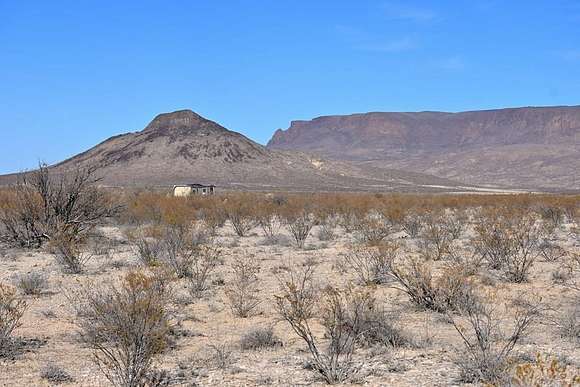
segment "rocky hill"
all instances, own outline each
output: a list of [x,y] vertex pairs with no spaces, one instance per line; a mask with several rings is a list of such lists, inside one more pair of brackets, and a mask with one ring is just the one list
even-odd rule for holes
[[425,173],[459,180],[472,184],[490,184],[516,187],[570,189],[580,189],[580,106],[568,107],[533,107],[451,113],[441,112],[422,112],[400,113],[378,112],[340,116],[326,116],[307,121],[293,121],[287,130],[278,130],[268,144],[268,148],[314,152],[335,159],[358,161],[361,166],[373,166],[379,168],[394,168]]
[[[53,166],[55,170],[65,170],[85,165],[94,165],[98,167],[98,173],[103,176],[103,184],[110,186],[134,187],[143,186],[169,186],[180,183],[196,182],[217,184],[220,188],[263,190],[314,190],[407,191],[442,190],[432,186],[444,186],[443,190],[455,189],[456,183],[447,179],[437,178],[420,173],[410,173],[367,166],[354,165],[348,162],[330,161],[301,152],[272,150],[258,144],[238,133],[229,130],[189,110],[183,110],[170,113],[160,114],[142,131],[114,136],[84,152]],[[4,182],[13,181],[15,176],[3,176],[0,180]]]

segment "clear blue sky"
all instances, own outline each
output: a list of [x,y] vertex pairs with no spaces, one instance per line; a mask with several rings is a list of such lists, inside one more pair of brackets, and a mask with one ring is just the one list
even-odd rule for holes
[[33,167],[39,160],[55,162],[83,150],[115,134],[142,129],[157,113],[188,108],[264,144],[276,128],[287,128],[291,119],[308,119],[322,115],[372,111],[465,110],[513,106],[580,104],[580,1],[314,1],[143,1],[50,1],[0,0],[0,173]]

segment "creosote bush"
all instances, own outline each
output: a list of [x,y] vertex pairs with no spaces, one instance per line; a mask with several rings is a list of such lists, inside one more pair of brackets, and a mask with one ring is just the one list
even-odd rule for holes
[[286,227],[292,236],[298,248],[302,249],[304,246],[307,238],[315,223],[315,219],[310,209],[310,205],[306,203],[302,203],[295,201],[288,203],[282,211],[282,217]]
[[414,258],[405,258],[400,260],[393,260],[390,267],[389,274],[393,279],[395,283],[394,287],[406,293],[414,304],[422,308],[440,312],[445,312],[451,310],[458,310],[470,295],[471,284],[468,279],[465,273],[456,266],[452,265],[447,266],[443,272],[438,278],[434,278],[430,263]]
[[65,232],[57,235],[50,241],[49,248],[54,255],[57,263],[65,273],[76,274],[82,273],[85,269],[86,264],[92,259],[92,255],[89,253],[82,250],[84,241],[69,233]]
[[133,387],[150,385],[154,356],[167,348],[170,323],[165,295],[152,277],[136,270],[126,275],[120,285],[87,286],[70,296],[77,313],[77,321],[83,342],[93,350],[93,359],[105,376],[114,386]]
[[[308,264],[299,269],[290,270],[285,277],[280,278],[280,293],[275,296],[276,302],[276,308],[281,318],[290,324],[295,333],[307,344],[315,370],[320,374],[327,383],[331,384],[343,382],[357,373],[360,367],[352,360],[360,337],[364,332],[360,330],[368,325],[362,323],[367,315],[376,308],[374,299],[370,290],[353,288],[339,289],[327,287],[321,293],[313,282],[314,266]],[[321,348],[322,344],[315,336],[311,327],[314,320],[323,326],[327,337],[326,350]]]
[[392,262],[397,257],[400,246],[394,243],[384,243],[378,246],[358,245],[354,245],[350,247],[340,263],[344,270],[354,273],[359,283],[363,285],[380,284],[388,282],[391,278],[390,273]]
[[462,381],[471,383],[479,382],[503,385],[507,382],[510,371],[510,356],[516,344],[522,341],[532,324],[536,321],[540,314],[539,306],[528,301],[521,296],[511,302],[508,309],[513,309],[515,313],[511,326],[502,318],[505,314],[498,312],[498,305],[503,303],[493,295],[485,297],[473,294],[462,306],[461,311],[466,321],[461,322],[453,316],[449,317],[455,329],[461,338],[464,345],[464,350],[456,360],[460,368]]
[[87,235],[97,224],[105,219],[118,213],[120,207],[111,202],[111,197],[95,186],[100,180],[96,175],[96,168],[90,167],[64,171],[54,171],[44,164],[40,164],[38,170],[20,174],[18,183],[12,187],[7,201],[3,201],[0,205],[0,222],[4,239],[14,244],[24,247],[38,247],[58,234],[67,233],[68,238],[80,238]]
[[228,280],[226,287],[225,292],[230,308],[235,316],[243,318],[249,317],[260,303],[260,299],[258,295],[259,291],[259,281],[258,274],[261,268],[254,257],[248,256],[234,259],[230,266],[231,276]]
[[382,214],[374,212],[375,213],[370,213],[363,217],[358,218],[354,227],[357,239],[362,243],[370,245],[376,245],[382,243],[386,237],[395,231],[393,224],[385,217]]
[[27,303],[18,297],[16,289],[0,282],[0,358],[2,353],[8,349],[11,344],[11,336],[14,330],[20,326],[20,321],[27,307]]
[[229,195],[224,204],[224,209],[228,219],[231,223],[236,234],[240,237],[244,237],[254,226],[254,212],[255,214],[254,206],[255,204],[253,198],[247,194],[238,194],[234,195]]

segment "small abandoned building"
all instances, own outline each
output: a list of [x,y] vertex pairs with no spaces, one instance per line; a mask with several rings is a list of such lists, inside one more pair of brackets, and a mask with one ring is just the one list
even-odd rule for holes
[[206,195],[210,195],[214,194],[215,190],[215,185],[205,185],[195,183],[197,184],[186,184],[174,185],[173,190],[173,196],[180,196],[178,197],[188,196],[194,194]]

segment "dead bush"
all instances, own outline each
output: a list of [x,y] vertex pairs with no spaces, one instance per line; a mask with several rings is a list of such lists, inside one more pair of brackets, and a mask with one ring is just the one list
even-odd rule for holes
[[91,167],[78,169],[73,171],[54,171],[44,164],[40,164],[37,170],[21,174],[18,182],[13,188],[13,194],[10,202],[0,205],[0,223],[3,227],[4,237],[10,242],[25,247],[38,247],[55,236],[66,231],[72,237],[78,238],[85,235],[93,229],[95,225],[118,212],[120,207],[111,202],[111,198],[94,185],[100,180],[96,175],[96,168]]
[[93,350],[93,359],[105,376],[113,385],[138,387],[148,385],[150,378],[154,356],[166,348],[170,326],[165,296],[155,284],[151,277],[139,272],[131,272],[124,277],[120,285],[87,286],[72,295],[72,301],[77,313],[77,321],[83,342]]
[[243,318],[249,317],[260,303],[260,298],[258,297],[259,289],[259,281],[258,274],[261,268],[254,257],[248,256],[240,258],[235,258],[230,267],[231,272],[231,276],[228,281],[226,287],[225,292],[230,308],[235,316]]
[[394,243],[384,243],[378,246],[357,245],[351,246],[343,258],[341,264],[345,269],[353,272],[357,278],[360,284],[364,285],[379,284],[386,283],[390,278],[390,272],[392,261],[397,257],[400,246]]
[[540,316],[540,308],[521,297],[512,301],[508,307],[516,312],[508,334],[505,327],[510,325],[501,317],[507,315],[498,311],[498,305],[503,304],[494,296],[486,298],[479,296],[473,296],[462,307],[462,313],[465,317],[465,321],[461,323],[454,316],[449,316],[450,320],[461,338],[465,348],[457,359],[457,363],[460,368],[462,381],[472,383],[478,382],[498,384],[506,384],[510,366],[510,356],[515,346],[524,338],[533,322]]
[[11,336],[14,330],[20,326],[20,321],[27,307],[27,303],[18,297],[15,288],[0,283],[0,354],[6,351],[11,344]]
[[[353,360],[353,356],[360,333],[362,315],[375,308],[374,299],[370,291],[351,288],[340,290],[328,286],[323,292],[318,304],[319,292],[313,282],[314,265],[307,265],[298,270],[291,270],[280,282],[280,294],[276,296],[276,308],[281,318],[289,323],[296,334],[305,341],[309,349],[315,370],[330,384],[342,382],[356,374],[359,369]],[[324,328],[328,343],[326,351],[320,349],[320,343],[315,337],[311,329],[311,322],[316,318]]]
[[28,273],[17,276],[16,281],[16,286],[21,290],[23,294],[28,295],[35,295],[37,296],[41,294],[47,289],[48,285],[48,281],[46,275],[37,271],[33,271]]
[[257,350],[282,346],[282,340],[275,335],[272,327],[264,327],[266,328],[260,327],[251,329],[242,335],[239,343],[241,350]]

